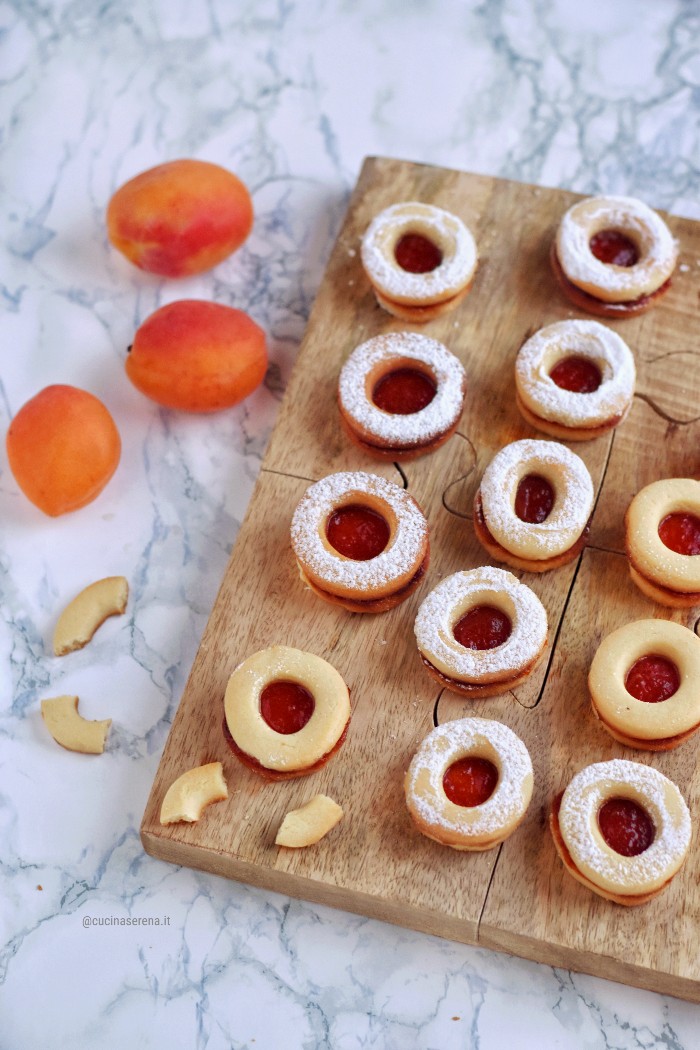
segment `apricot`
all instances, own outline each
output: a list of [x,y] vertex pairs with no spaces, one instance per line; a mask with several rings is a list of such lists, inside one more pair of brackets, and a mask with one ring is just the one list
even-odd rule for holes
[[181,159],[159,165],[136,176],[120,187],[111,198],[107,211],[107,229],[110,242],[140,269],[166,277],[184,277],[211,269],[241,246],[250,233],[253,221],[252,201],[246,186],[232,173],[217,164],[193,159]]
[[264,332],[246,313],[228,306],[200,300],[180,300],[162,307],[149,316],[137,330],[125,366],[128,377],[140,391],[156,402],[167,407],[195,412],[212,412],[238,404],[261,384],[267,368],[267,352]]
[[67,385],[53,385],[45,388],[23,405],[14,417],[7,432],[6,445],[10,468],[17,483],[26,497],[47,515],[56,516],[78,509],[95,499],[105,486],[117,468],[121,452],[121,439],[113,418],[103,403],[89,392]]

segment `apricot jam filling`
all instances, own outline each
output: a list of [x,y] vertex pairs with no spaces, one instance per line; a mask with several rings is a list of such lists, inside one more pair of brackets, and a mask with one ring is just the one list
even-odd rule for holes
[[590,239],[589,246],[592,254],[600,261],[606,264],[624,267],[631,267],[639,261],[639,252],[635,243],[626,235],[620,231],[612,229],[607,229],[598,232]]
[[532,474],[524,476],[517,487],[514,508],[516,516],[521,520],[528,523],[538,524],[544,522],[550,514],[555,501],[554,489],[548,480],[540,475]]
[[498,769],[489,759],[473,756],[467,756],[451,764],[445,772],[443,778],[443,788],[448,799],[456,805],[470,808],[481,805],[489,799],[495,790],[498,780]]
[[596,363],[588,358],[574,355],[561,359],[548,374],[557,387],[568,391],[578,393],[592,393],[598,389],[602,381],[602,374]]
[[655,654],[650,654],[642,657],[635,662],[628,672],[625,681],[625,689],[635,698],[646,703],[655,703],[662,702],[676,693],[680,685],[680,676],[677,666],[671,661],[662,656]]
[[492,606],[483,605],[473,607],[453,626],[453,634],[457,642],[466,648],[477,650],[487,650],[495,648],[504,643],[510,635],[512,630],[512,624],[510,618],[502,610]]
[[654,841],[655,829],[652,819],[645,809],[631,798],[612,798],[604,802],[598,813],[598,823],[602,836],[610,848],[622,856],[629,857],[636,856],[646,851]]
[[700,554],[700,518],[690,513],[678,512],[667,515],[660,523],[658,529],[659,536],[664,545],[673,551],[683,555],[692,556]]
[[441,250],[423,234],[408,232],[401,237],[397,243],[394,252],[396,261],[399,267],[405,271],[417,274],[432,272],[441,264],[443,257]]
[[387,546],[390,535],[390,528],[383,516],[376,511],[360,504],[350,504],[339,508],[330,515],[326,524],[326,535],[329,543],[339,554],[356,561],[367,561],[379,555]]
[[260,711],[263,719],[269,727],[278,733],[287,735],[299,732],[307,724],[313,713],[315,706],[313,695],[304,687],[294,681],[276,681],[268,684],[262,691],[260,698]]
[[406,415],[418,412],[431,403],[435,396],[437,385],[433,378],[420,370],[408,367],[402,367],[388,373],[377,382],[372,393],[372,401],[380,409],[390,414]]

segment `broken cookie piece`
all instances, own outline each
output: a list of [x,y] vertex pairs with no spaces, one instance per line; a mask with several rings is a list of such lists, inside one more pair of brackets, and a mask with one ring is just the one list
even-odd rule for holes
[[128,598],[128,584],[126,578],[119,576],[112,576],[96,581],[85,588],[68,604],[59,617],[54,633],[53,644],[54,654],[60,656],[81,648],[88,643],[100,625],[110,616],[122,614],[125,610]]
[[78,712],[78,696],[64,695],[58,697],[42,700],[41,705],[41,714],[48,731],[57,743],[69,750],[89,754],[99,754],[104,752],[106,739],[112,720],[86,720]]
[[278,831],[275,842],[278,845],[290,848],[302,848],[316,843],[322,838],[339,822],[343,815],[343,810],[336,802],[326,795],[320,794],[315,796],[300,808],[287,813]]
[[229,796],[221,762],[212,762],[188,770],[176,779],[168,789],[163,799],[160,814],[160,824],[165,825],[182,821],[187,822],[197,821],[206,807],[213,803],[224,800]]

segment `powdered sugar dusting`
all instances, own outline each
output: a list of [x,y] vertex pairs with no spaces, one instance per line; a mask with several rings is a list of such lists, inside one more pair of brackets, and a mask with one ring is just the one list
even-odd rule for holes
[[[442,343],[418,333],[410,332],[396,332],[375,337],[360,345],[353,351],[340,372],[338,394],[343,411],[365,434],[397,447],[428,443],[448,430],[456,423],[462,411],[466,381],[465,371],[460,361]],[[420,411],[403,415],[386,412],[371,401],[371,390],[366,389],[368,378],[376,368],[391,359],[420,362],[429,369],[438,387],[433,400]]]
[[[405,490],[380,476],[362,472],[340,472],[328,476],[310,486],[295,510],[291,525],[292,546],[299,562],[328,583],[363,591],[370,591],[399,579],[421,560],[428,537],[428,524],[420,508]],[[331,547],[325,538],[326,521],[337,508],[354,503],[363,503],[366,496],[376,498],[389,509],[388,519],[391,527],[391,517],[396,521],[387,548],[374,558],[366,561],[355,561],[340,554]]]
[[[631,300],[654,291],[666,281],[674,269],[678,255],[678,246],[666,224],[650,207],[635,198],[620,196],[605,196],[580,200],[565,213],[558,229],[556,245],[557,256],[565,274],[574,284],[587,285],[618,295],[620,301]],[[639,262],[629,267],[612,265],[599,261],[590,250],[590,238],[604,229],[615,229],[627,234],[635,242],[640,254]]]
[[[429,734],[421,744],[410,765],[406,780],[406,794],[409,805],[424,822],[450,830],[464,831],[474,835],[494,835],[521,817],[529,803],[530,793],[526,786],[533,774],[530,756],[523,742],[509,727],[496,721],[479,718],[466,718],[441,724]],[[499,778],[493,794],[481,805],[474,807],[462,807],[450,802],[444,792],[443,779],[446,770],[452,763],[470,754],[489,758],[498,766]]]
[[[546,642],[548,628],[546,611],[535,593],[508,571],[495,567],[488,566],[456,573],[442,580],[423,601],[416,617],[414,628],[419,651],[440,671],[450,677],[469,683],[479,684],[486,677],[512,672],[513,676],[537,658]],[[511,621],[511,633],[504,643],[490,650],[473,650],[463,647],[454,636],[454,624],[470,609],[479,605],[494,605],[506,612]]]
[[[653,767],[622,759],[587,766],[573,778],[563,795],[559,816],[560,831],[573,860],[582,871],[623,890],[632,883],[639,893],[663,883],[680,865],[689,847],[692,829],[688,807],[675,784]],[[604,841],[598,827],[598,813],[603,802],[612,797],[633,798],[646,808],[655,826],[656,833],[652,845],[638,856],[624,857],[611,850]]]
[[[556,442],[531,439],[523,439],[509,444],[499,451],[483,473],[480,489],[484,519],[492,535],[508,551],[531,558],[544,559],[565,552],[577,541],[586,525],[593,506],[594,492],[591,477],[582,459],[565,446]],[[542,523],[527,523],[518,518],[514,508],[518,483],[529,474],[544,476],[554,488],[555,502],[549,515]]]
[[[436,301],[455,293],[468,282],[476,266],[477,252],[473,236],[461,219],[451,213],[432,205],[416,202],[402,202],[386,208],[375,217],[364,235],[361,246],[362,263],[371,282],[389,299],[422,302]],[[433,271],[418,274],[403,270],[395,260],[395,251],[399,238],[408,232],[423,234],[440,248],[443,260]]]
[[[579,425],[596,426],[625,411],[634,393],[636,371],[632,352],[622,338],[610,328],[596,321],[586,320],[567,320],[543,327],[523,345],[518,354],[515,366],[516,385],[521,399],[534,413],[544,419],[572,426]],[[598,389],[590,393],[579,393],[562,389],[551,379],[550,372],[559,361],[573,355],[593,361],[601,371],[602,381]]]

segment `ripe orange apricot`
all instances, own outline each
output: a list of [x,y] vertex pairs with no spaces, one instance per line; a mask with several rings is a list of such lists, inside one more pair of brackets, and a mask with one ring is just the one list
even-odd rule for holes
[[107,229],[110,242],[139,268],[165,277],[184,277],[211,269],[238,248],[249,235],[253,221],[252,200],[246,187],[233,173],[214,163],[191,159],[181,159],[159,165],[136,176],[120,187],[111,198],[107,211]]
[[23,405],[14,417],[7,432],[6,445],[10,468],[17,483],[29,500],[49,516],[57,516],[84,506],[96,498],[112,476],[120,460],[121,439],[113,418],[103,403],[89,392],[67,385],[53,385],[45,388]]
[[238,404],[261,384],[267,368],[267,352],[264,332],[246,313],[228,306],[200,300],[180,300],[162,307],[145,320],[137,331],[125,365],[127,374],[137,388],[153,400],[167,407],[196,412],[212,412]]

